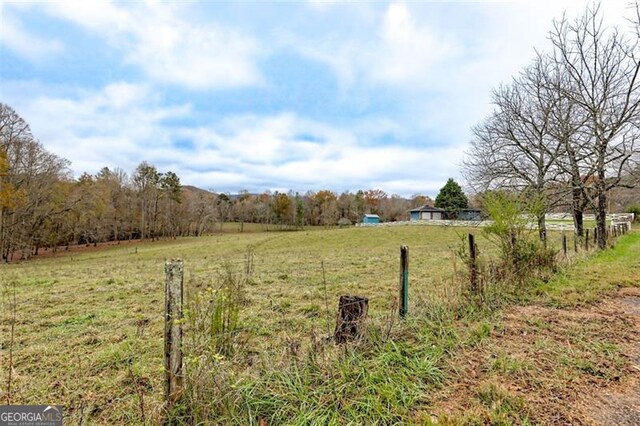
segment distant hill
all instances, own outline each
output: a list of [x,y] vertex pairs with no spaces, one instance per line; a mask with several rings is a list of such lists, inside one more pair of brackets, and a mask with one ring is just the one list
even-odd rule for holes
[[183,192],[184,191],[195,193],[211,193],[210,191],[200,188],[190,185],[183,185],[182,188]]
[[[218,194],[218,193],[200,188],[192,185],[183,185],[182,188],[183,191],[190,192],[196,194],[200,193],[213,194]],[[232,200],[238,199],[241,195],[237,193],[232,194],[226,193],[225,194]],[[256,196],[261,195],[257,193],[250,193],[247,195]]]

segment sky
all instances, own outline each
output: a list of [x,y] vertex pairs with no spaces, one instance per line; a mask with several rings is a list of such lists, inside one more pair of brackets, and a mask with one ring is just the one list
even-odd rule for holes
[[[184,184],[222,192],[300,191],[378,189],[403,196],[422,194],[434,196],[450,176],[465,185],[459,168],[474,125],[491,112],[491,90],[508,81],[533,59],[536,50],[548,50],[547,35],[555,18],[578,16],[590,1],[551,0],[486,2],[439,1],[387,2],[276,2],[254,1],[223,2],[93,1],[0,1],[0,100],[14,108],[31,126],[32,132],[48,150],[71,161],[72,174],[95,173],[105,166],[131,172],[142,160],[154,164],[161,172],[176,171]],[[605,0],[602,5],[607,22],[624,27],[628,0]]]

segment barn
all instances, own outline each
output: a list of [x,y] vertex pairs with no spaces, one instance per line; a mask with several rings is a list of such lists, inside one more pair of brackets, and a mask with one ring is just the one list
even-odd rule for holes
[[362,219],[362,223],[365,224],[375,224],[380,223],[380,219],[378,215],[374,214],[365,214]]
[[428,206],[430,205],[425,205],[415,209],[410,210],[410,221],[419,220],[441,220],[445,218],[446,213],[444,209]]

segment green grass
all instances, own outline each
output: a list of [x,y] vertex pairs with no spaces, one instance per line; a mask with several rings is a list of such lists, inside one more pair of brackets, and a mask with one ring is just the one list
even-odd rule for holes
[[[252,247],[255,254],[255,274],[247,292],[249,300],[240,315],[248,341],[245,345],[265,358],[277,357],[290,339],[306,341],[313,332],[325,334],[333,329],[338,297],[344,293],[369,297],[372,321],[382,321],[396,301],[400,244],[410,245],[411,310],[419,300],[454,291],[450,284],[455,267],[454,252],[465,230],[434,227],[382,227],[284,232],[255,232],[233,233],[166,242],[114,245],[103,250],[0,266],[1,288],[9,290],[15,283],[17,304],[14,352],[14,403],[61,403],[73,419],[79,419],[81,410],[85,420],[122,423],[136,418],[138,401],[134,389],[127,385],[131,367],[150,382],[150,389],[144,400],[149,411],[160,407],[162,395],[162,369],[164,281],[163,264],[169,258],[182,258],[185,262],[185,290],[188,300],[198,291],[216,283],[226,264],[240,271],[247,248]],[[2,315],[2,375],[6,378],[9,316],[6,293]],[[327,301],[322,277],[321,260],[325,267]]]
[[591,257],[581,259],[575,264],[556,275],[553,279],[546,283],[539,283],[535,290],[542,300],[555,306],[567,307],[588,304],[599,300],[602,294],[622,287],[635,286],[640,286],[640,232],[632,232],[618,239],[615,249],[608,249],[598,253]]
[[[14,351],[13,403],[27,404],[62,403],[71,422],[110,423],[141,423],[140,394],[144,399],[147,421],[158,420],[162,404],[163,348],[164,261],[173,258],[185,259],[185,294],[189,304],[198,291],[217,285],[227,266],[241,271],[248,248],[253,249],[255,272],[247,287],[247,300],[240,313],[242,349],[235,358],[189,359],[187,364],[203,378],[217,380],[218,390],[207,388],[199,418],[215,418],[222,424],[248,424],[262,416],[274,424],[363,424],[375,418],[381,424],[431,422],[427,412],[410,408],[432,405],[431,395],[447,381],[451,368],[447,362],[462,348],[487,344],[502,327],[498,315],[476,308],[458,309],[461,291],[458,274],[465,268],[455,254],[467,230],[459,228],[398,226],[377,228],[313,229],[296,232],[263,232],[246,224],[245,232],[237,233],[236,224],[225,224],[221,233],[211,236],[150,243],[114,245],[103,250],[0,266],[0,279],[4,294],[0,334],[2,348],[0,366],[3,383],[7,375],[10,313],[8,295],[15,284],[17,304]],[[637,282],[638,262],[633,252],[640,249],[637,233],[622,237],[617,248],[584,261],[547,283],[537,284],[535,296],[551,303],[593,301],[603,291]],[[368,341],[345,350],[322,340],[333,331],[338,297],[347,293],[370,298]],[[395,318],[400,248],[401,243],[410,246],[410,316],[401,323]],[[492,408],[496,420],[527,419],[519,401],[499,393],[477,396]],[[491,368],[514,376],[529,371],[528,363],[504,355]],[[482,255],[491,257],[493,250],[482,237],[477,239]],[[606,277],[608,281],[592,288],[588,276]],[[636,274],[624,279],[622,270]],[[591,369],[587,359],[581,368]]]

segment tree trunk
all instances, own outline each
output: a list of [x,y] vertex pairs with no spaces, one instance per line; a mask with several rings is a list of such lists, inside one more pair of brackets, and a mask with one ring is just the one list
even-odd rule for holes
[[604,186],[604,169],[599,174],[599,181],[597,182],[598,190],[598,196],[596,214],[596,223],[598,238],[598,249],[605,249],[607,244],[606,237],[606,224],[607,202],[606,192]]
[[3,226],[4,220],[4,207],[0,207],[0,254],[2,257],[1,261],[2,260],[7,260],[5,254],[5,249],[4,251],[5,243],[4,230]]
[[580,237],[583,236],[584,230],[583,214],[582,199],[582,194],[580,189],[574,186],[572,193],[572,213],[575,230],[575,234]]
[[142,201],[141,222],[141,240],[144,240],[146,235],[145,229],[146,225],[146,203],[144,198],[144,194],[141,196],[143,197]]
[[539,237],[544,246],[546,247],[547,243],[546,217],[544,213],[539,215],[537,219],[538,223]]

